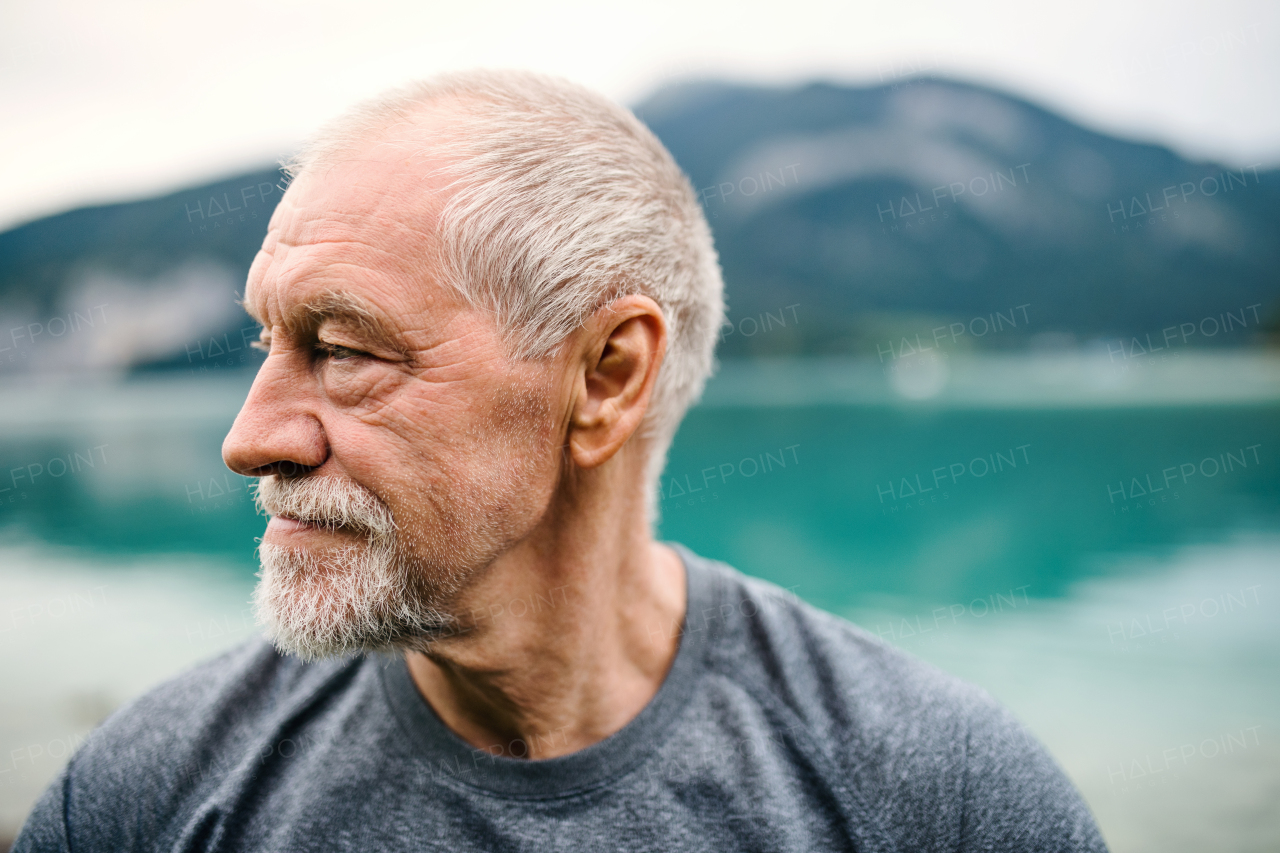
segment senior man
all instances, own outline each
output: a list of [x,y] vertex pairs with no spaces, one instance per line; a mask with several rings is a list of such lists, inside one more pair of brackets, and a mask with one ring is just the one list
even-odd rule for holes
[[222,449],[229,468],[258,480],[257,502],[268,515],[255,605],[273,643],[258,639],[176,678],[116,713],[91,737],[36,807],[16,845],[19,851],[777,850],[1102,850],[1089,810],[1038,744],[990,698],[767,584],[653,539],[654,487],[674,431],[708,375],[723,310],[721,277],[708,226],[687,180],[658,140],[628,111],[565,81],[523,73],[476,72],[433,79],[354,109],[303,150],[249,277],[243,304],[261,324],[266,359]]

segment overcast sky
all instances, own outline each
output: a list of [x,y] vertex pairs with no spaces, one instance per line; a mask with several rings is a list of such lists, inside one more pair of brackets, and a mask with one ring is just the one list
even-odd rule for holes
[[1280,163],[1280,4],[1272,0],[1074,0],[1068,3],[932,0],[862,2],[653,0],[641,2],[424,2],[420,0],[362,0],[358,3],[227,0],[200,3],[67,0],[11,0],[0,7],[0,228],[80,204],[143,196],[272,162],[349,103],[409,79],[448,69],[478,66],[523,67],[563,74],[631,105],[665,81],[706,75],[777,84],[820,78],[857,83],[876,82],[917,67],[1014,91],[1096,129],[1169,145],[1185,155],[1237,165]]

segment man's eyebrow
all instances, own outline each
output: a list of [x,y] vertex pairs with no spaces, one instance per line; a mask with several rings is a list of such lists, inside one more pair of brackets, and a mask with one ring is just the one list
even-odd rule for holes
[[353,326],[367,339],[407,358],[410,354],[404,342],[385,319],[381,311],[368,300],[352,292],[339,290],[327,292],[297,305],[285,319],[287,325],[301,324],[311,329],[317,328],[326,321],[334,321]]
[[[324,293],[291,307],[283,318],[285,327],[292,332],[313,331],[326,322],[336,322],[352,326],[372,343],[378,344],[408,359],[409,352],[403,341],[384,318],[382,314],[369,300],[348,291],[337,290]],[[249,307],[247,301],[241,303],[253,319],[262,322]]]

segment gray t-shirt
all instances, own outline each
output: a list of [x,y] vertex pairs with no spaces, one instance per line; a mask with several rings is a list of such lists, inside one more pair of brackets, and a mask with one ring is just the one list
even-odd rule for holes
[[1041,746],[990,697],[775,587],[679,548],[688,576],[688,609],[674,663],[658,693],[636,718],[613,736],[575,753],[547,760],[520,760],[525,745],[515,741],[498,755],[473,748],[450,732],[420,695],[399,656],[360,656],[305,665],[257,639],[172,680],[115,713],[93,733],[35,807],[16,843],[15,851],[451,851],[979,851],[1106,850],[1087,807]]

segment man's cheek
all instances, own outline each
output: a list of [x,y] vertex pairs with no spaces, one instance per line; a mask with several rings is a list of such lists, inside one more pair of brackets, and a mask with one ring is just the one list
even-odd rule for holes
[[334,407],[347,412],[372,425],[390,426],[401,417],[396,411],[395,403],[404,384],[404,377],[396,371],[377,365],[337,365],[326,368],[322,381],[326,399]]

